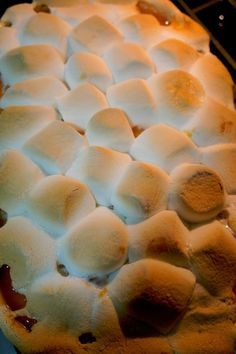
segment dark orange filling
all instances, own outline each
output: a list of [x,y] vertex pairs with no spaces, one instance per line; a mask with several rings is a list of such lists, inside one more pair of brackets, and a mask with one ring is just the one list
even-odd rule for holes
[[137,2],[137,7],[140,12],[140,13],[153,15],[158,21],[161,25],[165,26],[169,26],[171,23],[169,19],[157,10],[154,5],[148,3],[148,2],[141,0]]

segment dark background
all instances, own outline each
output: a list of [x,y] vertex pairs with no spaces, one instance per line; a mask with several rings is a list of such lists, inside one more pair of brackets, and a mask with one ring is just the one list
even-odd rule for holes
[[[211,36],[211,50],[226,66],[235,80],[236,80],[236,42],[235,38],[236,34],[236,0],[172,0],[180,9],[198,21],[207,29]],[[1,0],[5,3],[0,3],[0,15],[1,17],[6,8],[15,4],[25,2],[31,3],[31,1],[23,0]]]

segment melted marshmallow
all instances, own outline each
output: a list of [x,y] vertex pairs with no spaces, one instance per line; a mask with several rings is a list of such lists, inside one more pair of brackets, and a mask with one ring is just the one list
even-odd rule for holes
[[4,55],[4,54],[13,49],[19,46],[19,42],[17,38],[17,34],[15,29],[11,27],[0,27],[0,56]]
[[31,17],[35,15],[35,13],[33,9],[32,4],[22,3],[24,4],[18,4],[10,7],[6,10],[1,19],[1,21],[9,23],[18,29],[21,29],[24,25]]
[[80,275],[101,276],[112,272],[121,267],[125,261],[127,256],[128,240],[128,235],[125,226],[120,219],[116,216],[108,209],[104,207],[98,207],[90,214],[82,220],[74,227],[70,230],[64,238],[60,240],[59,251],[59,258],[62,263],[65,264],[70,273],[77,276]]
[[77,155],[79,150],[84,146],[85,142],[83,137],[77,132],[72,128],[65,123],[60,121],[55,121],[50,124],[45,128],[43,129],[24,144],[23,151],[34,161],[41,166],[42,169],[47,173],[52,174],[56,174],[65,173],[68,169]]

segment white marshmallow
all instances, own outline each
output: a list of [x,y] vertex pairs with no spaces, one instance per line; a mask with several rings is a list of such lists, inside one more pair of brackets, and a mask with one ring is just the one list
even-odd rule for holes
[[191,231],[190,238],[190,244],[191,262],[194,272],[201,283],[214,295],[226,295],[231,293],[235,282],[236,262],[236,242],[232,234],[218,221],[215,221],[211,223],[195,229],[196,230]]
[[159,33],[160,25],[153,15],[146,14],[135,14],[125,18],[118,24],[118,28],[124,33],[126,40],[132,42],[140,44],[142,47],[147,48],[151,46],[157,42],[159,38]]
[[10,7],[6,10],[1,19],[1,21],[9,23],[13,26],[18,29],[22,28],[22,27],[31,17],[35,15],[32,4],[22,3],[23,4],[18,4]]
[[138,78],[145,79],[151,76],[155,69],[155,67],[152,61],[145,50],[137,44],[133,43],[117,43],[109,48],[105,53],[104,57],[109,67],[111,68],[115,81],[118,82],[130,79]]
[[34,161],[41,166],[44,171],[49,174],[64,174],[70,166],[77,155],[79,150],[82,149],[85,144],[85,141],[83,137],[71,127],[65,123],[60,121],[56,121],[51,123],[47,126],[25,143],[23,147],[23,151]]
[[123,110],[127,115],[133,125],[137,125],[146,128],[150,126],[155,118],[156,114],[155,110],[156,106],[153,96],[145,80],[139,79],[131,79],[126,81],[110,86],[107,91],[107,97],[109,104],[113,107],[119,108]]
[[141,221],[151,216],[167,207],[167,194],[169,179],[165,172],[153,165],[142,162],[134,161],[128,164],[117,184],[111,197],[111,202],[116,213],[124,218],[127,224],[136,223]]
[[86,136],[90,145],[94,145],[107,147],[121,152],[128,152],[134,140],[134,136],[131,128],[127,118],[124,112],[119,109],[113,108],[107,108],[107,109],[100,111],[93,116],[90,120],[87,126],[86,132]]
[[85,51],[90,51],[101,56],[113,43],[122,41],[123,37],[121,33],[110,23],[101,17],[96,15],[94,15],[85,20],[74,28],[70,35],[68,39],[69,51],[71,53]]
[[88,185],[92,191],[98,203],[106,206],[110,206],[110,199],[112,191],[116,183],[123,171],[127,165],[131,160],[130,155],[122,153],[107,148],[96,146],[89,146],[80,151],[77,158],[69,170],[68,169],[67,175],[78,179]]
[[234,109],[233,85],[233,81],[227,69],[217,57],[210,53],[208,53],[203,56],[199,58],[193,66],[191,72],[199,79],[203,86],[207,95],[212,98],[224,104],[229,108]]
[[128,225],[129,241],[129,259],[130,263],[145,258],[152,258],[161,260],[175,265],[184,267],[188,266],[188,240],[189,234],[188,230],[181,221],[175,212],[166,210],[161,212],[142,222],[136,225]]
[[203,88],[197,78],[186,72],[181,70],[172,70],[160,74],[154,75],[149,79],[149,85],[156,101],[157,107],[158,118],[160,122],[173,126],[178,129],[196,113],[199,108],[201,108],[205,100],[205,93]]
[[19,217],[10,218],[5,226],[0,229],[0,264],[6,264],[10,267],[11,277],[13,281],[13,286],[17,289],[23,288],[31,284],[33,280],[42,274],[51,271],[55,269],[56,259],[56,248],[53,240],[44,232],[33,225],[27,218],[17,216]]
[[125,226],[120,219],[116,216],[108,209],[104,207],[98,207],[91,213],[71,229],[65,237],[60,240],[59,245],[59,259],[61,263],[65,264],[69,272],[75,276],[81,275],[84,276],[99,276],[111,273],[112,272],[121,267],[126,260],[128,245],[128,234]]
[[199,161],[198,150],[191,140],[184,134],[166,125],[160,124],[151,127],[139,135],[135,140],[131,148],[130,152],[134,159],[151,163],[169,172],[178,165],[185,162],[194,163]]
[[206,221],[215,217],[223,209],[225,202],[225,191],[223,182],[219,175],[213,170],[201,164],[190,164],[184,163],[177,167],[172,171],[170,176],[172,181],[171,180],[168,208],[176,211],[184,219],[192,223]]
[[172,329],[187,306],[192,294],[195,284],[195,277],[189,270],[171,265],[165,262],[149,259],[145,259],[123,266],[108,287],[108,292],[118,312],[122,313],[126,313],[132,317],[148,324],[159,332],[164,334],[168,332]]
[[235,166],[236,162],[236,144],[220,144],[218,145],[213,145],[202,149],[202,160],[201,162],[209,166],[218,172],[222,178],[224,182],[226,189],[229,194],[236,194],[236,170]]
[[171,70],[178,69],[188,71],[197,59],[198,59],[199,55],[197,51],[192,47],[184,42],[176,39],[167,39],[155,45],[151,48],[149,52],[151,57],[155,64],[158,72],[163,72]]
[[183,128],[186,133],[190,135],[192,139],[197,145],[201,146],[205,146],[223,143],[234,143],[236,140],[236,112],[230,109],[218,102],[208,97],[206,101],[201,110],[199,110],[196,114]]
[[0,101],[0,105],[3,109],[9,106],[19,106],[36,105],[55,106],[56,100],[58,97],[63,96],[69,92],[67,88],[61,81],[54,77],[48,76],[31,79],[16,83],[11,86],[6,90],[4,95]]
[[4,55],[7,52],[19,46],[20,45],[18,40],[17,38],[16,31],[14,28],[10,27],[0,27],[0,56]]
[[36,318],[40,321],[43,321],[44,326],[52,326],[64,332],[65,328],[72,333],[81,334],[84,332],[89,332],[91,325],[91,318],[93,306],[97,293],[97,289],[92,286],[81,279],[70,277],[63,277],[56,273],[50,273],[38,279],[37,278],[27,292],[27,310]]
[[66,55],[67,49],[67,37],[71,31],[71,27],[64,21],[58,17],[50,14],[44,13],[39,13],[31,17],[24,26],[19,34],[19,38],[21,45],[42,44],[46,44],[50,45],[54,47],[64,55]]
[[80,128],[85,129],[89,121],[93,115],[99,111],[108,107],[107,101],[105,95],[93,85],[89,83],[82,83],[76,87],[76,88],[57,100],[57,105],[60,112],[64,120],[75,125]]
[[53,108],[41,106],[10,106],[3,110],[0,114],[0,150],[10,148],[20,148],[24,143],[27,140],[57,118],[57,113]]
[[43,174],[41,170],[30,160],[20,153],[15,150],[6,150],[1,154],[0,159],[0,208],[7,212],[9,216],[22,214],[25,210],[25,200],[28,194],[32,188],[39,180],[43,178]]
[[52,235],[58,236],[65,232],[71,226],[94,210],[96,206],[95,200],[87,187],[77,180],[72,178],[58,175],[44,177],[32,190],[27,201],[28,212],[35,222],[39,224],[47,230]]
[[104,92],[106,92],[107,88],[113,83],[112,74],[104,60],[98,56],[94,54],[86,52],[82,52],[80,53],[76,53],[71,56],[65,66],[65,79],[71,89],[75,89],[77,85],[83,82],[89,82],[94,85],[99,89]]
[[4,85],[12,85],[16,83],[24,80],[28,80],[36,77],[49,76],[55,76],[56,78],[63,79],[64,65],[61,57],[57,50],[47,45],[30,45],[16,48],[8,52],[0,58],[0,70],[2,74],[2,78]]

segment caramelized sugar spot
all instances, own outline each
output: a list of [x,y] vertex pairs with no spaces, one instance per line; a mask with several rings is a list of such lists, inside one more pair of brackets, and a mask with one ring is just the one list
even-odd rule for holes
[[33,331],[32,330],[32,328],[37,322],[37,320],[36,319],[25,316],[18,316],[14,318],[16,319],[15,320],[25,327],[25,329],[29,332]]
[[65,265],[58,263],[57,264],[57,270],[61,275],[65,277],[69,276],[69,273]]
[[146,2],[146,1],[141,0],[137,2],[137,7],[140,12],[144,14],[149,14],[154,16],[158,21],[161,25],[165,26],[169,26],[171,23],[167,16],[165,16],[159,12],[158,11],[155,7],[155,6]]
[[133,133],[135,137],[135,138],[139,136],[144,130],[144,129],[139,126],[135,125],[137,126],[133,126],[132,129]]
[[13,311],[15,311],[24,308],[26,305],[27,300],[25,295],[18,293],[14,288],[12,284],[12,281],[10,273],[10,267],[5,264],[1,266],[0,271],[0,291],[5,302],[9,308]]
[[35,5],[34,11],[37,13],[43,12],[44,13],[51,13],[51,11],[49,7],[45,4],[40,4],[36,6]]
[[96,342],[96,339],[91,332],[87,332],[85,333],[84,333],[79,336],[79,340],[81,344],[86,344]]
[[0,228],[4,226],[7,222],[8,217],[7,212],[6,212],[0,208]]

